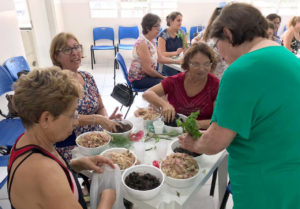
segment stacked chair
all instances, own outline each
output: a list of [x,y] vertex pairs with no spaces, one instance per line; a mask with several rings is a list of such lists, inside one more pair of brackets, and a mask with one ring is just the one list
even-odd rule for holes
[[[114,50],[114,57],[116,54],[116,49],[114,41],[114,32],[113,28],[109,27],[98,27],[93,29],[93,40],[94,44],[90,46],[91,56],[91,66],[93,70],[93,65],[97,63],[96,62],[94,52],[96,50]],[[113,43],[110,45],[97,45],[96,42],[102,40],[109,40]],[[114,64],[116,64],[115,62]]]
[[[24,71],[30,71],[29,65],[28,64],[24,57],[20,56],[18,57],[14,57],[9,59],[4,63],[4,67],[0,66],[0,96],[4,99],[5,99],[3,95],[8,92],[12,90],[12,83],[18,79],[18,73]],[[1,112],[4,114],[8,115],[8,117],[7,118],[0,121],[0,131],[1,135],[0,140],[0,146],[3,146],[8,148],[9,149],[11,148],[17,139],[25,130],[21,122],[20,118],[16,117],[17,118],[11,118],[9,117],[8,113]]]

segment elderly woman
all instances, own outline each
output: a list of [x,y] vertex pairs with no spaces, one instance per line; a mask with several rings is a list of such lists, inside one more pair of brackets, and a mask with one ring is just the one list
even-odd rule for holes
[[[104,129],[111,131],[116,129],[117,123],[111,120],[122,117],[120,114],[116,114],[117,108],[109,118],[106,110],[94,79],[90,73],[83,71],[78,70],[80,66],[82,57],[82,46],[74,35],[69,33],[58,33],[54,38],[51,43],[50,52],[51,59],[54,65],[60,67],[61,69],[65,69],[69,70],[74,73],[74,76],[77,80],[79,84],[83,86],[84,92],[84,96],[78,100],[78,106],[77,110],[79,115],[78,123],[74,130],[76,137],[82,133],[90,131],[100,131]],[[58,144],[57,145],[59,152],[63,154],[69,161],[71,157],[71,151],[74,147],[75,143],[75,137],[74,137]]]
[[[187,46],[187,37],[184,31],[180,29],[180,28],[182,24],[182,14],[179,12],[171,12],[166,18],[166,20],[168,28],[164,29],[159,35],[158,40],[158,47],[161,54],[167,57],[177,56],[182,52],[184,51],[184,47]],[[163,75],[170,76],[174,75],[179,73],[180,72],[167,66],[163,66],[163,72],[162,70]],[[180,38],[179,33],[182,34]],[[184,40],[181,39],[184,37]]]
[[[182,67],[187,72],[183,72],[165,79],[159,84],[147,90],[142,96],[150,103],[162,109],[162,114],[167,121],[172,121],[175,117],[175,113],[179,113],[188,116],[193,112],[200,110],[200,114],[198,116],[197,121],[199,128],[204,129],[208,128],[217,96],[219,84],[219,80],[211,73],[215,69],[217,62],[215,54],[211,48],[204,43],[200,42],[192,45],[186,52],[183,60]],[[167,101],[161,97],[167,94],[168,101]]]
[[[17,209],[26,208],[58,208],[71,209],[87,208],[83,199],[82,192],[77,180],[75,173],[84,170],[92,170],[96,172],[102,172],[101,165],[106,164],[114,167],[110,160],[100,156],[85,157],[77,160],[73,160],[70,165],[59,155],[55,148],[54,143],[61,141],[67,137],[78,123],[77,106],[77,101],[82,91],[80,86],[70,73],[57,69],[50,68],[44,69],[34,70],[27,75],[20,78],[15,85],[15,91],[13,103],[19,115],[26,130],[18,139],[12,149],[8,169],[8,193],[12,207]],[[106,189],[101,195],[101,201],[98,208],[111,208],[115,200],[115,191],[111,189]]]
[[224,7],[220,15],[213,24],[211,35],[215,42],[219,52],[229,65],[222,78],[210,127],[197,141],[188,135],[179,138],[183,148],[199,153],[214,154],[219,152],[226,148],[229,154],[228,159],[228,168],[234,205],[234,209],[253,209],[262,208],[279,209],[299,208],[300,184],[299,178],[300,172],[300,134],[299,130],[300,122],[300,111],[299,107],[300,97],[298,91],[300,84],[300,60],[285,48],[266,38],[267,22],[258,9],[250,5],[241,3],[235,3]]
[[142,25],[142,34],[137,40],[134,46],[133,53],[133,59],[130,67],[128,76],[130,81],[135,88],[140,89],[146,89],[151,87],[161,82],[165,77],[156,71],[157,62],[162,63],[169,64],[173,63],[179,65],[180,61],[165,57],[161,55],[160,51],[158,51],[154,40],[157,36],[160,30],[161,24],[160,26],[161,20],[158,16],[154,14],[148,13],[143,17],[141,25]]
[[290,21],[288,25],[288,29],[285,33],[283,37],[283,43],[285,47],[294,53],[297,54],[299,49],[300,49],[300,16],[294,16]]

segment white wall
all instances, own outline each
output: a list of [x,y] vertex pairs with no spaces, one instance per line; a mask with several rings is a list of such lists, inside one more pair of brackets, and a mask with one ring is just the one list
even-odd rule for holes
[[[46,0],[27,0],[28,4],[29,12],[31,17],[33,30],[32,28],[33,38],[35,43],[34,44],[35,50],[38,62],[39,67],[43,67],[52,66],[52,63],[50,59],[49,52],[50,45],[51,41],[51,37],[50,26],[48,18],[48,11],[46,7],[45,1],[48,1]],[[53,22],[52,19],[51,22]]]
[[[89,0],[60,0],[61,12],[63,15],[58,14],[57,21],[59,22],[63,22],[64,30],[66,32],[70,32],[74,34],[84,46],[84,53],[85,57],[82,62],[85,63],[90,63],[90,46],[93,42],[92,35],[92,31],[94,27],[109,26],[114,28],[116,41],[117,43],[117,36],[118,26],[121,25],[128,26],[137,25],[141,28],[140,26],[141,18],[124,18],[120,19],[116,18],[91,18],[89,8]],[[204,25],[207,23],[211,13],[217,5],[217,3],[211,3],[208,1],[204,3],[200,3],[196,1],[188,1],[180,0],[178,4],[179,11],[183,14],[183,26],[186,26],[189,31],[190,26],[197,25]],[[101,62],[101,59],[112,59],[114,53],[110,51],[95,51],[96,61]],[[126,52],[122,51],[125,56],[131,56],[131,52]],[[165,19],[162,19],[162,27],[165,28],[166,26]]]
[[0,37],[0,48],[1,46],[0,55],[0,64],[2,65],[4,61],[11,57],[20,56],[25,56],[25,51],[23,46],[22,39],[20,31],[18,27],[18,22],[16,13],[13,0],[1,0],[0,7],[0,24],[1,28]]

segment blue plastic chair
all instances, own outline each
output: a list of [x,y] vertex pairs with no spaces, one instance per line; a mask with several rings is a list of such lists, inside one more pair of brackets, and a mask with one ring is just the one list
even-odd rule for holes
[[[109,27],[98,27],[93,29],[93,40],[94,44],[90,46],[91,56],[91,62],[92,68],[93,70],[93,65],[96,64],[94,52],[96,50],[114,50],[114,55],[116,55],[116,49],[114,41],[114,32],[113,28]],[[100,41],[101,40],[110,40],[112,41],[112,45],[96,45],[96,41]]]
[[[129,80],[128,75],[127,68],[124,60],[122,55],[118,52],[117,51],[116,57],[117,58],[115,58],[117,62],[118,62],[121,67],[123,74],[124,77],[128,86],[131,88],[134,93],[134,96],[133,101],[131,105],[128,108],[126,113],[124,119],[126,119],[126,117],[131,107],[131,106],[133,104],[135,97],[138,93],[139,92],[143,92],[147,90],[148,89],[138,89],[134,88]],[[114,79],[115,77],[115,69],[114,71]],[[122,104],[121,108],[121,110],[123,106]]]
[[12,87],[13,82],[14,82],[12,77],[11,76],[8,71],[1,66],[0,67],[0,97],[3,94],[12,90],[11,85]]
[[10,148],[12,147],[19,136],[23,133],[24,133],[25,129],[22,123],[20,118],[15,118],[13,119],[5,119],[0,121],[0,131],[1,135],[0,140],[0,145]]
[[[4,156],[0,156],[0,167],[7,167],[8,165],[8,163],[10,155],[2,155]],[[0,182],[0,189],[4,186],[7,180],[7,176],[2,180],[4,181]]]
[[187,28],[185,26],[181,26],[180,29],[186,33],[187,33]]
[[30,68],[27,61],[26,60],[23,56],[19,56],[17,57],[13,57],[8,59],[4,64],[4,66],[8,71],[13,79],[13,81],[16,81],[18,78],[18,72],[25,70],[30,71]]
[[124,39],[137,39],[139,36],[139,31],[138,26],[134,26],[130,27],[119,26],[118,33],[118,40],[117,51],[118,53],[120,49],[125,50],[132,50],[134,45],[132,44],[121,44],[121,40]]
[[198,33],[202,31],[205,27],[203,26],[192,26],[190,29],[190,35],[189,33],[190,37],[190,44],[192,40],[195,36],[197,36]]

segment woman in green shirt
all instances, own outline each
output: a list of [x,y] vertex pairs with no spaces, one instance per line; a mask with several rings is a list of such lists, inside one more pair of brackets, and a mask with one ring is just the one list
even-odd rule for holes
[[229,65],[222,78],[210,127],[198,140],[193,140],[191,136],[187,135],[180,137],[182,147],[194,152],[209,154],[215,154],[226,148],[229,154],[228,161],[228,168],[234,205],[234,209],[256,209],[260,208],[281,209],[300,208],[300,130],[300,96],[299,92],[300,82],[300,60],[285,48],[266,38],[267,23],[260,11],[251,5],[242,3],[233,3],[224,7],[220,15],[213,24],[211,35],[220,54]]

